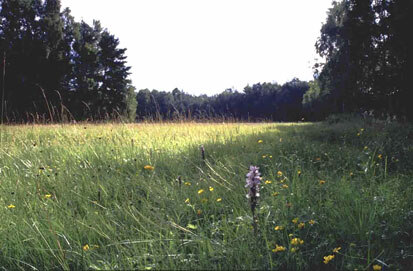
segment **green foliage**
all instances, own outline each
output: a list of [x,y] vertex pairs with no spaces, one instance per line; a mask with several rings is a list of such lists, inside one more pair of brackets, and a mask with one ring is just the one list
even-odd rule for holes
[[139,119],[198,119],[223,118],[245,120],[266,120],[289,121],[296,121],[302,119],[303,115],[302,100],[304,94],[308,88],[308,83],[295,78],[281,86],[276,83],[259,83],[245,87],[242,94],[236,90],[228,89],[217,95],[210,97],[205,95],[197,96],[189,95],[175,88],[172,92],[160,92],[156,90],[150,91],[148,89],[140,90],[137,95],[137,100],[139,105],[137,115]]
[[119,49],[119,40],[109,33],[107,29],[103,29],[98,21],[94,21],[93,27],[84,22],[77,23],[71,15],[70,10],[66,9],[61,13],[61,0],[17,0],[15,1],[0,1],[0,51],[6,55],[5,102],[4,110],[8,121],[56,121],[94,119],[99,119],[119,116],[121,112],[127,112],[125,101],[127,90],[129,69],[126,65],[125,49]]
[[328,13],[328,17],[321,29],[321,35],[316,44],[317,52],[326,59],[326,63],[322,67],[321,71],[317,70],[316,74],[322,90],[330,94],[327,101],[320,100],[319,103],[329,103],[334,106],[329,112],[352,112],[362,110],[372,109],[409,118],[413,117],[412,108],[406,100],[410,93],[410,89],[407,82],[409,71],[407,64],[408,36],[404,26],[409,24],[409,15],[413,9],[412,1],[367,1],[343,0],[338,2],[334,2]]
[[[205,269],[346,270],[371,270],[374,264],[393,270],[406,270],[410,268],[412,251],[411,242],[413,233],[412,168],[412,126],[376,121],[369,123],[344,119],[337,123],[265,124],[183,124],[12,126],[1,126],[0,179],[0,215],[2,222],[0,229],[0,266],[4,269]],[[258,229],[254,233],[249,203],[246,198],[245,177],[250,165],[259,166],[263,177],[258,208]],[[206,160],[201,159],[200,144],[204,145]],[[335,255],[326,265],[323,261],[327,255]],[[286,248],[273,251],[277,246]]]

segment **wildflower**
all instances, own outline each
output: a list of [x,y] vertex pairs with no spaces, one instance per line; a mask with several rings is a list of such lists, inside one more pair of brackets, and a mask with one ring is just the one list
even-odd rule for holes
[[262,141],[261,139],[256,142],[260,144],[263,143],[263,139]]
[[364,149],[365,151],[369,149],[368,148],[367,146],[364,146]]
[[357,132],[357,136],[360,136],[362,134],[358,133]]
[[150,165],[145,165],[144,168],[146,170],[150,170],[150,171],[154,170],[154,167]]
[[199,191],[198,189],[198,194],[202,194],[204,191],[204,189],[200,189]]
[[279,231],[284,229],[284,227],[282,226],[277,226],[273,229],[275,229],[275,231]]
[[[255,209],[258,203],[258,199],[260,195],[259,192],[260,188],[260,184],[262,179],[260,176],[259,167],[254,166],[250,166],[250,170],[247,174],[246,177],[246,183],[245,187],[249,188],[248,192],[246,196],[250,199],[250,205],[253,217],[255,217]],[[256,225],[254,219],[254,230]]]
[[188,197],[185,201],[185,203],[188,203],[186,204],[190,203],[190,199]]
[[325,184],[327,182],[324,180],[320,180],[319,183],[321,185]]
[[341,247],[337,247],[332,250],[333,252],[334,253],[338,253],[339,251],[340,249],[341,251]]
[[275,192],[271,195],[274,196],[278,196],[279,194],[279,192]]
[[282,142],[283,139],[281,137],[279,141]]
[[380,159],[382,159],[382,154],[379,154],[378,157]]
[[373,265],[373,270],[378,271],[382,270],[382,266],[378,265]]
[[265,184],[271,184],[272,182],[273,181],[267,180],[266,179]]
[[284,183],[285,182],[285,178],[281,180],[280,179],[280,183]]
[[283,184],[285,185],[282,185],[282,188],[288,189],[286,188],[290,187],[286,184]]
[[7,206],[7,208],[12,209],[16,207],[15,205],[11,204]]
[[272,251],[275,253],[284,251],[287,249],[283,246],[280,246],[276,244],[276,249],[275,247]]
[[283,174],[282,171],[278,171],[277,174],[278,177],[282,177]]
[[288,236],[291,238],[293,237],[293,234],[290,233]]
[[214,191],[214,188],[210,186],[209,189],[210,192]]
[[297,224],[298,222],[298,218],[294,218],[293,220],[292,218],[292,223]]
[[265,159],[265,158],[268,156],[264,155],[261,157]]
[[222,201],[222,198],[216,198],[218,199],[215,201],[220,202]]
[[90,248],[88,244],[86,244],[82,247],[84,251],[88,251]]
[[304,241],[299,238],[294,238],[291,240],[291,244],[293,245],[297,245],[295,246],[300,245],[304,244]]
[[305,223],[303,222],[302,222],[298,224],[298,228],[301,229],[305,227]]
[[43,197],[46,199],[48,199],[52,197],[52,195],[51,194],[47,194]]
[[249,187],[249,190],[247,196],[249,198],[255,197],[259,197],[259,185],[262,179],[260,176],[259,167],[254,166],[250,166],[250,170],[246,176],[246,183],[245,187]]
[[295,253],[297,249],[294,247],[293,247],[289,250],[293,253]]
[[201,215],[202,213],[202,212],[199,208],[197,211],[197,215]]
[[330,255],[322,257],[324,258],[324,264],[328,264],[328,262],[332,260],[332,258],[333,260],[335,256],[333,255]]
[[184,184],[188,186],[191,186],[191,182],[185,182]]
[[364,130],[364,128],[361,128],[360,131],[363,132]]
[[271,160],[273,156],[271,155],[269,157]]
[[353,172],[350,172],[349,176],[350,175],[351,178],[354,174],[353,173]]
[[308,223],[311,225],[314,225],[315,223],[315,221],[314,220],[310,220]]
[[298,170],[297,172],[298,176],[301,176],[301,172],[302,174],[301,170]]

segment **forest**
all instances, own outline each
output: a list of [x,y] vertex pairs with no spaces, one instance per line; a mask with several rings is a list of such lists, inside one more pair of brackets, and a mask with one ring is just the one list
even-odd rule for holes
[[227,89],[215,96],[194,96],[176,88],[172,90],[154,90],[144,89],[137,91],[130,80],[125,48],[119,48],[119,39],[96,20],[90,25],[83,21],[77,22],[71,14],[70,8],[62,8],[60,0],[0,0],[0,52],[2,57],[0,82],[2,99],[1,110],[2,121],[7,123],[38,122],[95,121],[113,119],[121,119],[129,121],[171,119],[204,119],[225,118],[256,121],[264,120],[277,121],[321,120],[332,114],[373,112],[377,116],[395,116],[401,119],[412,120],[412,108],[409,104],[408,67],[408,26],[411,22],[412,1],[380,0],[359,1],[353,0],[333,1],[326,20],[322,26],[315,47],[322,60],[314,65],[314,79],[308,82],[295,78],[281,85],[273,82],[258,82],[241,90]]

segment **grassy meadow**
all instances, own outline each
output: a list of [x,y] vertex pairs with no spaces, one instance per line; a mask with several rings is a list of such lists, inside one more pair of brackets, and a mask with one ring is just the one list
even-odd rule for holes
[[[413,262],[413,129],[410,125],[358,120],[351,122],[328,123],[262,124],[233,123],[211,124],[182,123],[176,124],[102,124],[1,126],[0,172],[0,268],[6,270],[117,269],[188,269],[365,270],[408,270]],[[259,166],[262,176],[260,196],[257,211],[257,229],[253,230],[253,220],[244,179],[251,165]],[[202,144],[205,150],[205,161],[199,151]]]

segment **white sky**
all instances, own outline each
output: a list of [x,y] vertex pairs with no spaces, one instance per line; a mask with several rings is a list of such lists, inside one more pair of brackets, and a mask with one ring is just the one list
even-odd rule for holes
[[137,90],[145,88],[170,91],[176,87],[190,94],[217,94],[231,87],[241,90],[248,84],[263,82],[277,82],[281,84],[295,77],[304,80],[312,80],[312,66],[317,55],[314,46],[322,24],[326,18],[326,13],[331,4],[331,0],[163,0],[62,0],[62,8],[69,7],[77,21],[83,20],[91,24],[93,19],[98,19],[105,28],[120,39],[120,46],[127,49],[128,65],[132,66],[130,79]]

